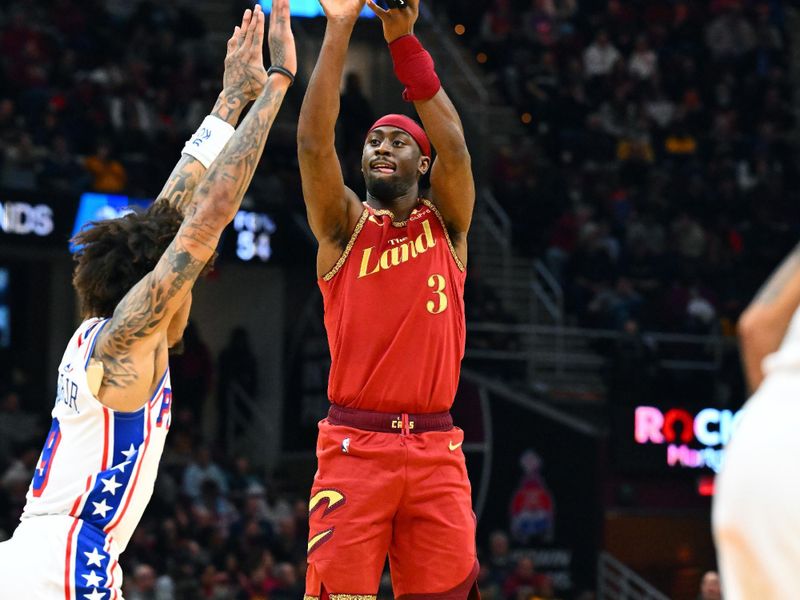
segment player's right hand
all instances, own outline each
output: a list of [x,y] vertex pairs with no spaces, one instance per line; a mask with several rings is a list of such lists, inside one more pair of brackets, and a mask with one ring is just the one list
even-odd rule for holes
[[269,28],[269,45],[271,62],[272,66],[282,67],[294,74],[297,72],[297,60],[294,36],[291,29],[290,8],[290,0],[273,0]]
[[322,7],[328,20],[347,19],[356,20],[365,5],[365,0],[319,0]]
[[263,11],[260,5],[256,5],[254,10],[246,10],[243,17],[242,24],[234,30],[232,37],[228,40],[223,79],[223,85],[226,89],[238,91],[247,100],[254,100],[263,90],[268,77],[263,61],[264,17]]

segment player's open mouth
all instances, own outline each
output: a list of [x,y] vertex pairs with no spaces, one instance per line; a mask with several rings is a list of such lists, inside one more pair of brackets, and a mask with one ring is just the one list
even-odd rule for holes
[[370,164],[370,170],[382,173],[390,174],[396,172],[396,168],[393,164],[386,162],[380,161],[376,161]]

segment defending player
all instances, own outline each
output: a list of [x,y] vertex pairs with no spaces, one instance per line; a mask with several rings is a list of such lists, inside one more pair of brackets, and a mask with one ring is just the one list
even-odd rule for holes
[[[339,109],[339,86],[351,33],[365,0],[321,0],[327,19],[324,43],[299,116],[298,143],[303,189],[311,227],[319,243],[317,267],[332,361],[329,385],[330,413],[320,424],[317,453],[319,463],[311,495],[306,599],[375,599],[388,552],[395,598],[457,600],[478,597],[474,515],[471,509],[471,491],[462,450],[463,432],[453,426],[449,410],[456,392],[465,343],[464,290],[468,232],[475,198],[471,164],[458,114],[438,81],[431,58],[413,34],[419,0],[409,0],[407,8],[384,10],[370,2],[382,22],[399,80],[406,86],[404,97],[415,105],[427,132],[412,119],[395,114],[381,118],[367,134],[361,161],[368,195],[364,204],[344,184],[334,147],[334,129]],[[431,169],[430,199],[422,198],[418,181]],[[433,164],[429,135],[439,154]]]
[[800,247],[798,245],[770,278],[742,316],[739,326],[745,374],[753,395],[746,404],[741,421],[732,436],[717,483],[713,509],[713,523],[719,561],[723,595],[726,600],[751,600],[755,598],[799,598],[800,592],[800,480],[797,476],[797,458],[800,454],[800,436],[797,432],[800,414]]
[[[150,498],[170,421],[171,397],[167,350],[179,341],[188,319],[193,284],[213,257],[222,230],[234,218],[261,155],[269,130],[297,66],[289,18],[289,0],[275,0],[269,35],[270,52],[274,67],[266,72],[262,61],[265,17],[259,6],[248,12],[229,41],[223,91],[214,110],[188,144],[162,195],[150,210],[99,223],[77,236],[78,250],[74,281],[86,319],[70,340],[59,368],[58,391],[51,428],[31,484],[21,522],[10,541],[0,544],[0,597],[12,599],[108,600],[121,597],[121,571],[118,562]],[[242,108],[251,100],[256,101],[234,134],[230,123],[235,123]]]

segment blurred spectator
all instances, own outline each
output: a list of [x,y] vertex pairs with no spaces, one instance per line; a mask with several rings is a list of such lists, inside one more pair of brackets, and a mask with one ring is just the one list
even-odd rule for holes
[[197,449],[193,459],[185,470],[182,489],[185,494],[190,498],[194,500],[201,500],[202,487],[205,481],[213,481],[216,485],[218,490],[223,493],[227,493],[228,489],[226,478],[222,470],[217,464],[212,461],[210,449],[206,446],[202,446]]
[[275,572],[276,586],[269,595],[270,600],[295,600],[302,597],[305,589],[304,582],[299,579],[295,567],[289,563],[279,563],[275,568]]
[[147,564],[140,564],[133,571],[131,584],[126,585],[125,597],[129,600],[172,600],[174,597],[173,582],[169,576],[158,577],[154,568]]
[[621,57],[620,52],[611,44],[607,31],[601,30],[597,34],[593,43],[585,49],[583,56],[584,72],[589,78],[609,75]]
[[738,57],[747,53],[754,47],[756,39],[753,27],[742,14],[743,8],[741,2],[735,1],[726,6],[717,17],[712,20],[706,31],[706,42],[714,57],[719,60]]
[[259,478],[252,471],[249,459],[245,456],[238,456],[233,459],[231,472],[228,475],[228,483],[231,496],[237,500],[240,500],[255,493],[259,494],[263,497],[264,490],[259,482]]
[[703,576],[700,585],[698,600],[722,600],[723,596],[722,596],[719,576],[717,572],[713,571],[708,571]]
[[505,582],[511,573],[513,568],[513,561],[510,552],[510,542],[509,537],[504,531],[493,531],[489,538],[489,554],[487,560],[484,561],[489,570],[487,580],[492,583],[502,586]]
[[122,164],[116,159],[111,157],[111,149],[109,144],[105,143],[100,143],[97,147],[95,154],[89,156],[84,159],[84,165],[86,169],[93,178],[92,187],[94,191],[109,193],[119,193],[125,190],[127,179],[127,174]]
[[650,48],[647,36],[643,34],[637,37],[635,49],[632,53],[628,62],[628,67],[631,74],[641,80],[649,80],[655,75],[658,67],[656,53]]
[[65,193],[77,193],[81,192],[89,187],[91,178],[74,156],[64,135],[57,134],[52,140],[52,147],[42,165],[38,180],[40,188],[49,191]]
[[38,175],[41,162],[46,155],[45,151],[34,144],[31,135],[27,133],[20,133],[5,146],[2,162],[2,171],[0,175],[0,186],[8,188],[31,191],[36,189]]
[[520,598],[527,599],[538,594],[545,583],[546,577],[535,570],[535,566],[532,558],[528,557],[521,557],[517,562],[513,571],[507,578],[503,586],[503,590],[505,595],[508,600],[516,600]]

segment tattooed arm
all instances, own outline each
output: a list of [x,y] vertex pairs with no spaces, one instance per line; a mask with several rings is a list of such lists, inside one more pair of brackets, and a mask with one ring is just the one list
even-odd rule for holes
[[[228,40],[223,79],[223,88],[210,114],[235,127],[244,108],[262,92],[267,78],[265,72],[249,68],[247,62],[251,55],[241,51],[244,39],[253,15],[252,11],[248,9],[244,13],[241,25],[235,28],[232,37]],[[190,155],[182,155],[158,196],[158,201],[165,201],[186,215],[191,206],[194,192],[206,170],[202,163]]]
[[755,392],[763,380],[762,363],[765,357],[774,352],[779,348],[794,313],[800,304],[800,245],[797,245],[770,277],[742,315],[738,325],[743,364],[747,381],[751,392]]
[[[176,311],[188,308],[187,297],[197,277],[214,253],[222,231],[235,215],[261,156],[270,129],[290,82],[284,75],[276,74],[269,78],[264,89],[233,136],[197,187],[195,199],[173,241],[158,262],[155,268],[130,290],[117,307],[111,319],[99,337],[93,356],[103,362],[105,371],[100,397],[106,405],[119,410],[135,410],[155,384],[155,351],[165,347],[167,330]],[[274,0],[270,27],[270,47],[273,63],[294,72],[296,68],[294,42],[289,23],[288,0]],[[265,17],[257,5],[240,50],[251,54],[247,64],[264,72],[262,50]]]

